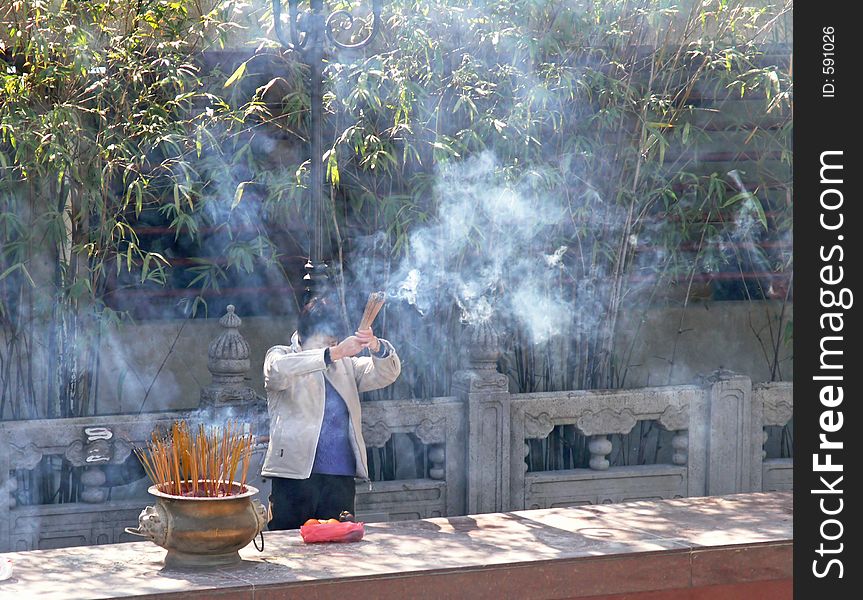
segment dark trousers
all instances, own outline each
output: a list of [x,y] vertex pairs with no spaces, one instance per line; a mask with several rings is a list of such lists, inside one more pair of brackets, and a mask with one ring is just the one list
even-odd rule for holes
[[353,476],[330,475],[314,473],[307,479],[272,478],[272,492],[269,497],[271,516],[268,526],[269,530],[297,529],[307,520],[311,518],[325,519],[338,518],[342,510],[354,513],[355,493],[355,482]]

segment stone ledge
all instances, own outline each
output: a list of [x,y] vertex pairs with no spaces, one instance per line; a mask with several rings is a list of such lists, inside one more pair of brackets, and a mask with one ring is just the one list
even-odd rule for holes
[[367,525],[366,539],[355,544],[303,544],[297,531],[265,533],[266,549],[261,555],[251,545],[240,552],[245,562],[237,567],[203,572],[164,571],[161,562],[166,551],[148,542],[144,542],[3,554],[14,562],[13,578],[0,583],[0,598],[32,598],[67,600],[86,598],[217,598],[221,599],[344,598],[346,594],[361,598],[499,598],[504,597],[610,599],[616,596],[641,600],[692,598],[695,591],[703,598],[756,597],[768,599],[790,597],[792,570],[792,494],[782,492],[499,513]]

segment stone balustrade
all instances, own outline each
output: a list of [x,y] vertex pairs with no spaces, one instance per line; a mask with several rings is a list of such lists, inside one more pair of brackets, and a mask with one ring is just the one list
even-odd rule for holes
[[[357,515],[368,521],[386,521],[589,504],[791,489],[791,458],[765,458],[765,427],[785,426],[791,418],[793,404],[791,383],[756,384],[730,372],[719,372],[696,385],[632,389],[513,394],[508,391],[507,378],[496,370],[498,338],[488,324],[469,332],[470,350],[463,369],[454,375],[454,396],[424,400],[368,401],[363,404],[363,433],[369,448],[384,448],[396,434],[408,434],[423,444],[425,465],[418,477],[358,484]],[[127,462],[133,447],[143,445],[154,430],[177,419],[222,424],[229,418],[252,423],[255,431],[267,431],[264,400],[243,385],[242,369],[248,369],[248,349],[239,333],[240,319],[230,310],[222,322],[226,330],[208,350],[214,381],[203,390],[200,410],[0,423],[0,551],[18,551],[65,546],[129,541],[122,528],[136,524],[138,514],[148,500],[143,478],[121,498],[119,489],[106,487],[105,466]],[[527,472],[528,441],[545,439],[557,425],[571,425],[588,440],[589,468]],[[76,468],[81,484],[77,501],[63,504],[20,504],[22,475],[47,460],[61,460]],[[609,459],[617,439],[645,420],[655,423],[670,435],[669,463],[614,466]],[[266,446],[258,445],[250,472],[258,473]],[[251,481],[265,502],[269,485],[258,476]]]
[[[789,383],[751,385],[750,379],[727,372],[717,372],[699,385],[633,389],[511,395],[510,441],[512,452],[510,474],[512,506],[529,509],[586,504],[601,504],[641,499],[669,498],[767,490],[789,490],[792,482],[791,459],[767,459],[762,447],[766,438],[765,427],[786,425],[791,416],[793,386]],[[546,438],[557,425],[572,425],[588,440],[589,468],[528,473],[524,458],[528,453],[527,440]],[[669,463],[613,467],[609,463],[613,434],[628,435],[640,421],[651,421],[670,433],[671,453]]]
[[[149,482],[142,478],[138,482],[112,490],[123,494],[123,498],[109,498],[104,469],[107,465],[120,465],[130,458],[133,447],[143,447],[156,429],[166,430],[174,420],[185,419],[193,423],[212,423],[234,418],[247,422],[254,421],[233,410],[230,415],[204,410],[48,420],[0,422],[0,489],[7,494],[6,501],[0,503],[0,550],[26,550],[52,546],[128,541],[132,539],[122,532],[124,527],[136,523]],[[19,505],[17,498],[19,490],[17,473],[36,468],[40,462],[57,458],[66,461],[70,466],[80,468],[82,488],[77,502],[61,504],[33,504]],[[260,445],[254,449],[252,465],[260,466],[265,448]],[[260,477],[250,480],[251,485],[260,486]]]
[[358,488],[357,514],[368,520],[385,520],[412,518],[427,518],[464,513],[465,463],[465,448],[466,423],[463,417],[463,405],[455,396],[426,400],[371,401],[363,404],[363,435],[368,447],[383,447],[395,433],[413,434],[427,449],[428,466],[424,478],[373,483],[366,487],[362,485]]

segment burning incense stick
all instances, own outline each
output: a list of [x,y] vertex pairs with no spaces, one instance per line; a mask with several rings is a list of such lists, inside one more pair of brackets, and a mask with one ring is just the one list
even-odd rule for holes
[[[161,492],[179,496],[204,496],[209,497],[233,495],[245,492],[254,436],[236,423],[229,422],[223,427],[212,427],[209,431],[201,424],[194,434],[186,421],[175,421],[169,429],[170,435],[161,439],[154,431],[146,447],[134,449],[147,475]],[[242,463],[239,489],[233,484]]]
[[369,329],[380,311],[385,301],[385,293],[381,291],[370,293],[358,330]]

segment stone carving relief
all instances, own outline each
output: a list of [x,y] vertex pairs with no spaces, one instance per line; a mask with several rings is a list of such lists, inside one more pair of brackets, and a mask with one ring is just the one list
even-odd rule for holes
[[43,454],[42,450],[30,442],[28,445],[22,448],[15,445],[10,445],[10,466],[14,469],[33,469],[42,460]]
[[525,439],[544,439],[550,434],[554,427],[554,424],[548,414],[544,412],[536,416],[529,414],[525,414],[525,418],[524,433]]
[[442,418],[433,422],[427,418],[422,420],[416,428],[415,433],[418,439],[423,443],[427,445],[442,443],[445,441],[445,430],[446,420]]
[[495,364],[500,354],[500,337],[493,325],[489,321],[485,321],[469,327],[468,333],[468,337],[470,344],[469,354],[472,363],[488,365]]
[[629,433],[637,422],[637,420],[629,409],[624,409],[617,411],[605,408],[597,412],[586,411],[576,420],[576,425],[583,435],[589,436],[611,434],[625,434]]
[[366,422],[363,422],[363,436],[366,446],[378,448],[384,447],[387,442],[390,438],[392,433],[388,426],[383,421],[378,421],[374,425],[370,425]]
[[127,459],[131,452],[132,447],[128,442],[114,437],[110,429],[103,427],[85,427],[83,440],[76,440],[69,445],[64,454],[65,458],[74,466],[92,466],[102,464],[121,464]]
[[132,449],[131,445],[124,440],[117,439],[109,428],[101,426],[90,426],[83,429],[84,439],[75,440],[67,448],[63,456],[75,467],[87,467],[81,475],[82,488],[81,495],[81,501],[88,503],[100,503],[105,501],[107,497],[107,489],[103,487],[107,478],[101,467],[107,464],[122,464],[129,456]]
[[717,383],[741,377],[741,375],[733,371],[722,368],[720,368],[708,375],[701,378],[706,385],[711,385]]
[[675,431],[689,429],[689,409],[688,405],[675,406],[671,405],[666,408],[658,419],[660,425],[668,431]]
[[765,400],[763,407],[763,425],[783,426],[790,420],[793,414],[793,407],[792,403],[786,400]]
[[[27,470],[35,468],[43,458],[43,451],[31,442],[24,447],[20,447],[13,444],[9,445],[10,469],[23,469]],[[0,494],[7,495],[5,502],[10,509],[14,508],[17,504],[16,493],[18,489],[18,483],[15,477],[10,477],[10,472],[0,473]],[[2,549],[2,540],[0,540],[0,549]]]
[[480,371],[458,371],[453,376],[453,385],[455,389],[471,393],[495,393],[508,391],[508,380],[507,376],[496,371],[486,370]]

